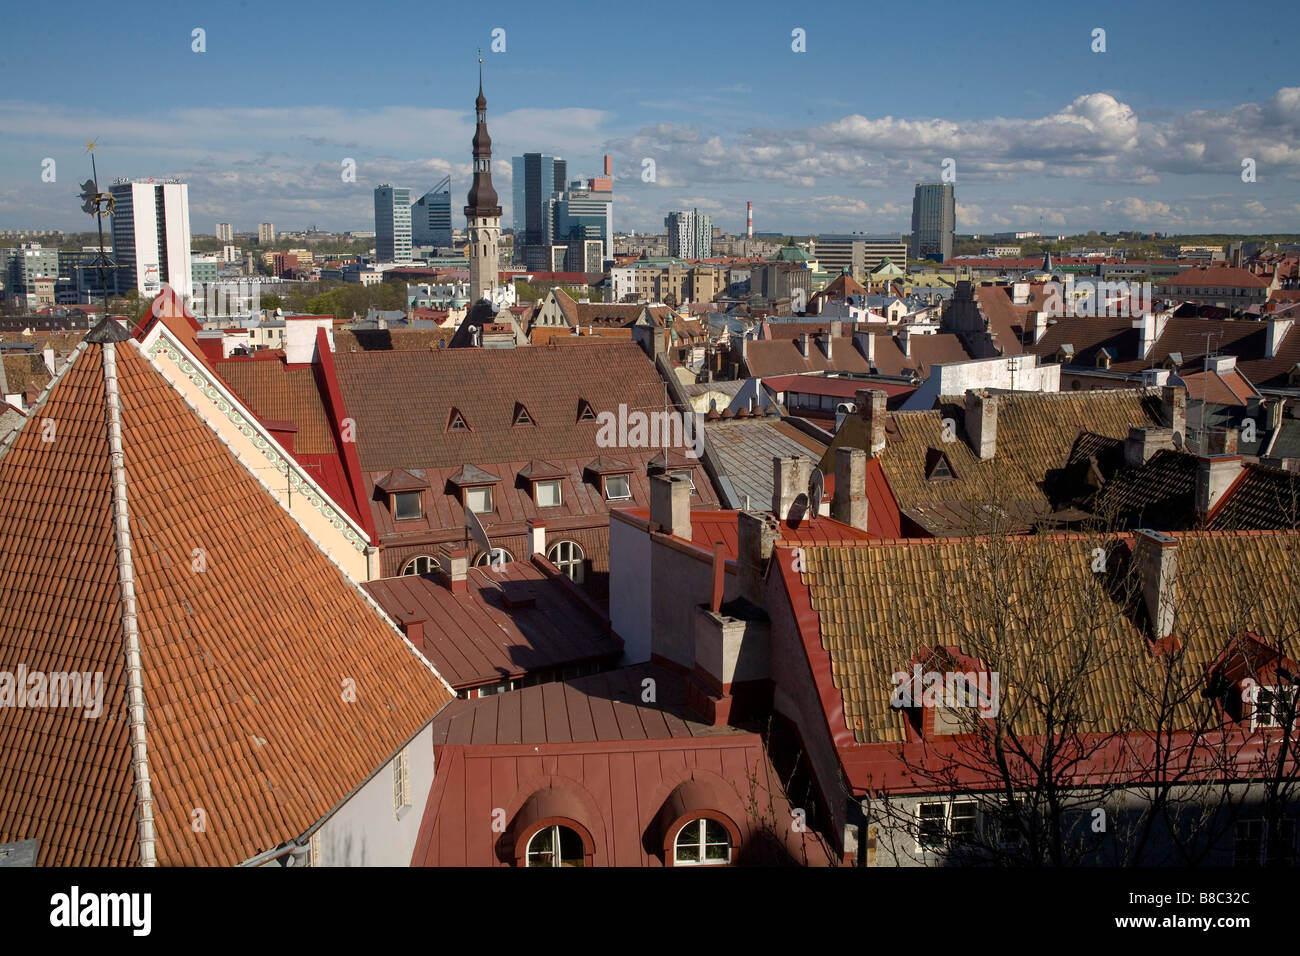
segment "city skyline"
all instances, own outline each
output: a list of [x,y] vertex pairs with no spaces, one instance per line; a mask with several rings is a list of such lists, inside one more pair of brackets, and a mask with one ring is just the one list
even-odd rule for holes
[[[1274,67],[1206,81],[1201,65],[1207,58],[1255,60],[1274,43],[1235,23],[1210,33],[1115,4],[1046,12],[1037,27],[984,10],[957,29],[935,32],[933,14],[898,12],[895,31],[924,30],[931,71],[881,71],[864,90],[858,75],[862,53],[836,24],[853,9],[834,5],[809,23],[787,11],[744,18],[668,3],[659,22],[616,31],[620,42],[571,64],[558,51],[565,24],[532,23],[515,4],[447,26],[436,66],[376,62],[364,33],[328,34],[321,23],[274,10],[254,36],[202,15],[154,17],[140,25],[142,46],[173,81],[155,91],[144,71],[122,71],[94,84],[108,104],[87,100],[90,62],[53,77],[34,68],[54,51],[37,11],[17,10],[10,19],[9,94],[1,103],[0,222],[7,228],[84,228],[72,189],[87,174],[84,142],[96,136],[102,177],[177,177],[189,183],[195,222],[284,223],[286,228],[363,229],[372,217],[372,189],[382,182],[406,184],[417,196],[444,176],[468,182],[472,168],[462,144],[473,134],[467,69],[481,47],[498,156],[535,152],[566,157],[572,169],[599,169],[602,155],[613,155],[619,229],[654,232],[672,209],[698,208],[728,233],[743,230],[746,201],[754,201],[757,232],[909,231],[912,185],[941,179],[944,159],[954,159],[958,233],[1038,229],[1050,232],[1133,229],[1164,232],[1283,232],[1293,229],[1300,198],[1300,84]],[[635,65],[673,47],[669,28],[676,10],[724,28],[708,46],[718,68],[704,82],[672,76],[646,83]],[[248,66],[282,56],[281,70],[324,57],[366,65],[366,83],[296,86],[294,103],[267,103],[268,74]],[[981,64],[1008,43],[1021,50],[1017,70],[993,77]],[[267,48],[279,29],[300,36],[292,51]],[[509,162],[495,172],[503,201],[513,196]],[[46,157],[58,164],[55,183],[40,179]],[[1255,182],[1242,182],[1243,160],[1255,160]],[[1143,39],[1155,28],[1169,41],[1153,47]],[[345,159],[355,161],[355,182],[340,175]],[[1096,29],[1105,29],[1106,52],[1094,52]],[[194,52],[194,29],[203,29],[203,52]]]

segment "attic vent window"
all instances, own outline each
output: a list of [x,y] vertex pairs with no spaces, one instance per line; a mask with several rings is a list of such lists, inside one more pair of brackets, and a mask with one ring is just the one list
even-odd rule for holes
[[513,423],[515,425],[530,425],[534,424],[525,406],[516,402]]
[[596,420],[596,416],[590,404],[584,400],[580,400],[579,408],[578,421],[592,421]]
[[454,407],[451,411],[449,418],[448,430],[468,430],[468,426],[462,414]]
[[955,476],[950,463],[945,453],[935,448],[929,448],[927,452],[926,469],[926,480],[933,481],[953,480]]

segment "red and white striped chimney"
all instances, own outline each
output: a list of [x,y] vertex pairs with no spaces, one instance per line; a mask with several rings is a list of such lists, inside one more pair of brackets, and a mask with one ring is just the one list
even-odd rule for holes
[[753,206],[752,201],[747,201],[747,239],[753,239]]

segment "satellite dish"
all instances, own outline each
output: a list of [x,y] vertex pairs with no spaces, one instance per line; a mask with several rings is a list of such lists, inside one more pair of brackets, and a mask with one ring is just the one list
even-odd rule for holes
[[808,494],[810,506],[810,519],[814,518],[819,512],[820,505],[825,493],[823,473],[817,468],[813,468],[810,478]]

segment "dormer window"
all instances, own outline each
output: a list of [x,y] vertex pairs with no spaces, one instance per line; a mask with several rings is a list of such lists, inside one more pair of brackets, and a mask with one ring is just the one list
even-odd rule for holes
[[532,425],[534,423],[525,406],[521,403],[516,403],[514,411],[513,424],[517,426],[524,425]]
[[556,479],[540,480],[534,483],[534,499],[537,507],[558,507],[561,503],[561,481]]
[[578,412],[577,421],[581,422],[588,421],[596,421],[596,416],[589,402],[584,399],[580,399]]
[[618,500],[631,498],[629,475],[622,475],[612,475],[604,476],[604,491],[606,500]]
[[419,492],[412,491],[408,492],[397,492],[392,495],[392,502],[394,518],[398,520],[418,519],[422,516],[421,497]]
[[464,506],[475,514],[492,512],[494,508],[492,489],[491,485],[484,485],[464,488]]
[[464,416],[460,413],[458,409],[454,408],[450,411],[448,426],[448,431],[453,431],[468,430],[468,426]]
[[1283,728],[1294,721],[1297,687],[1260,686],[1258,690],[1252,714],[1252,729],[1261,728]]
[[695,491],[695,486],[693,480],[693,471],[690,469],[682,469],[669,472],[672,478],[683,480],[689,483],[692,491]]
[[1098,351],[1096,358],[1096,368],[1106,370],[1110,369],[1113,358],[1112,353],[1107,349],[1103,348]]
[[932,447],[927,450],[925,473],[927,481],[938,481],[953,480],[955,476],[946,453],[938,449]]

